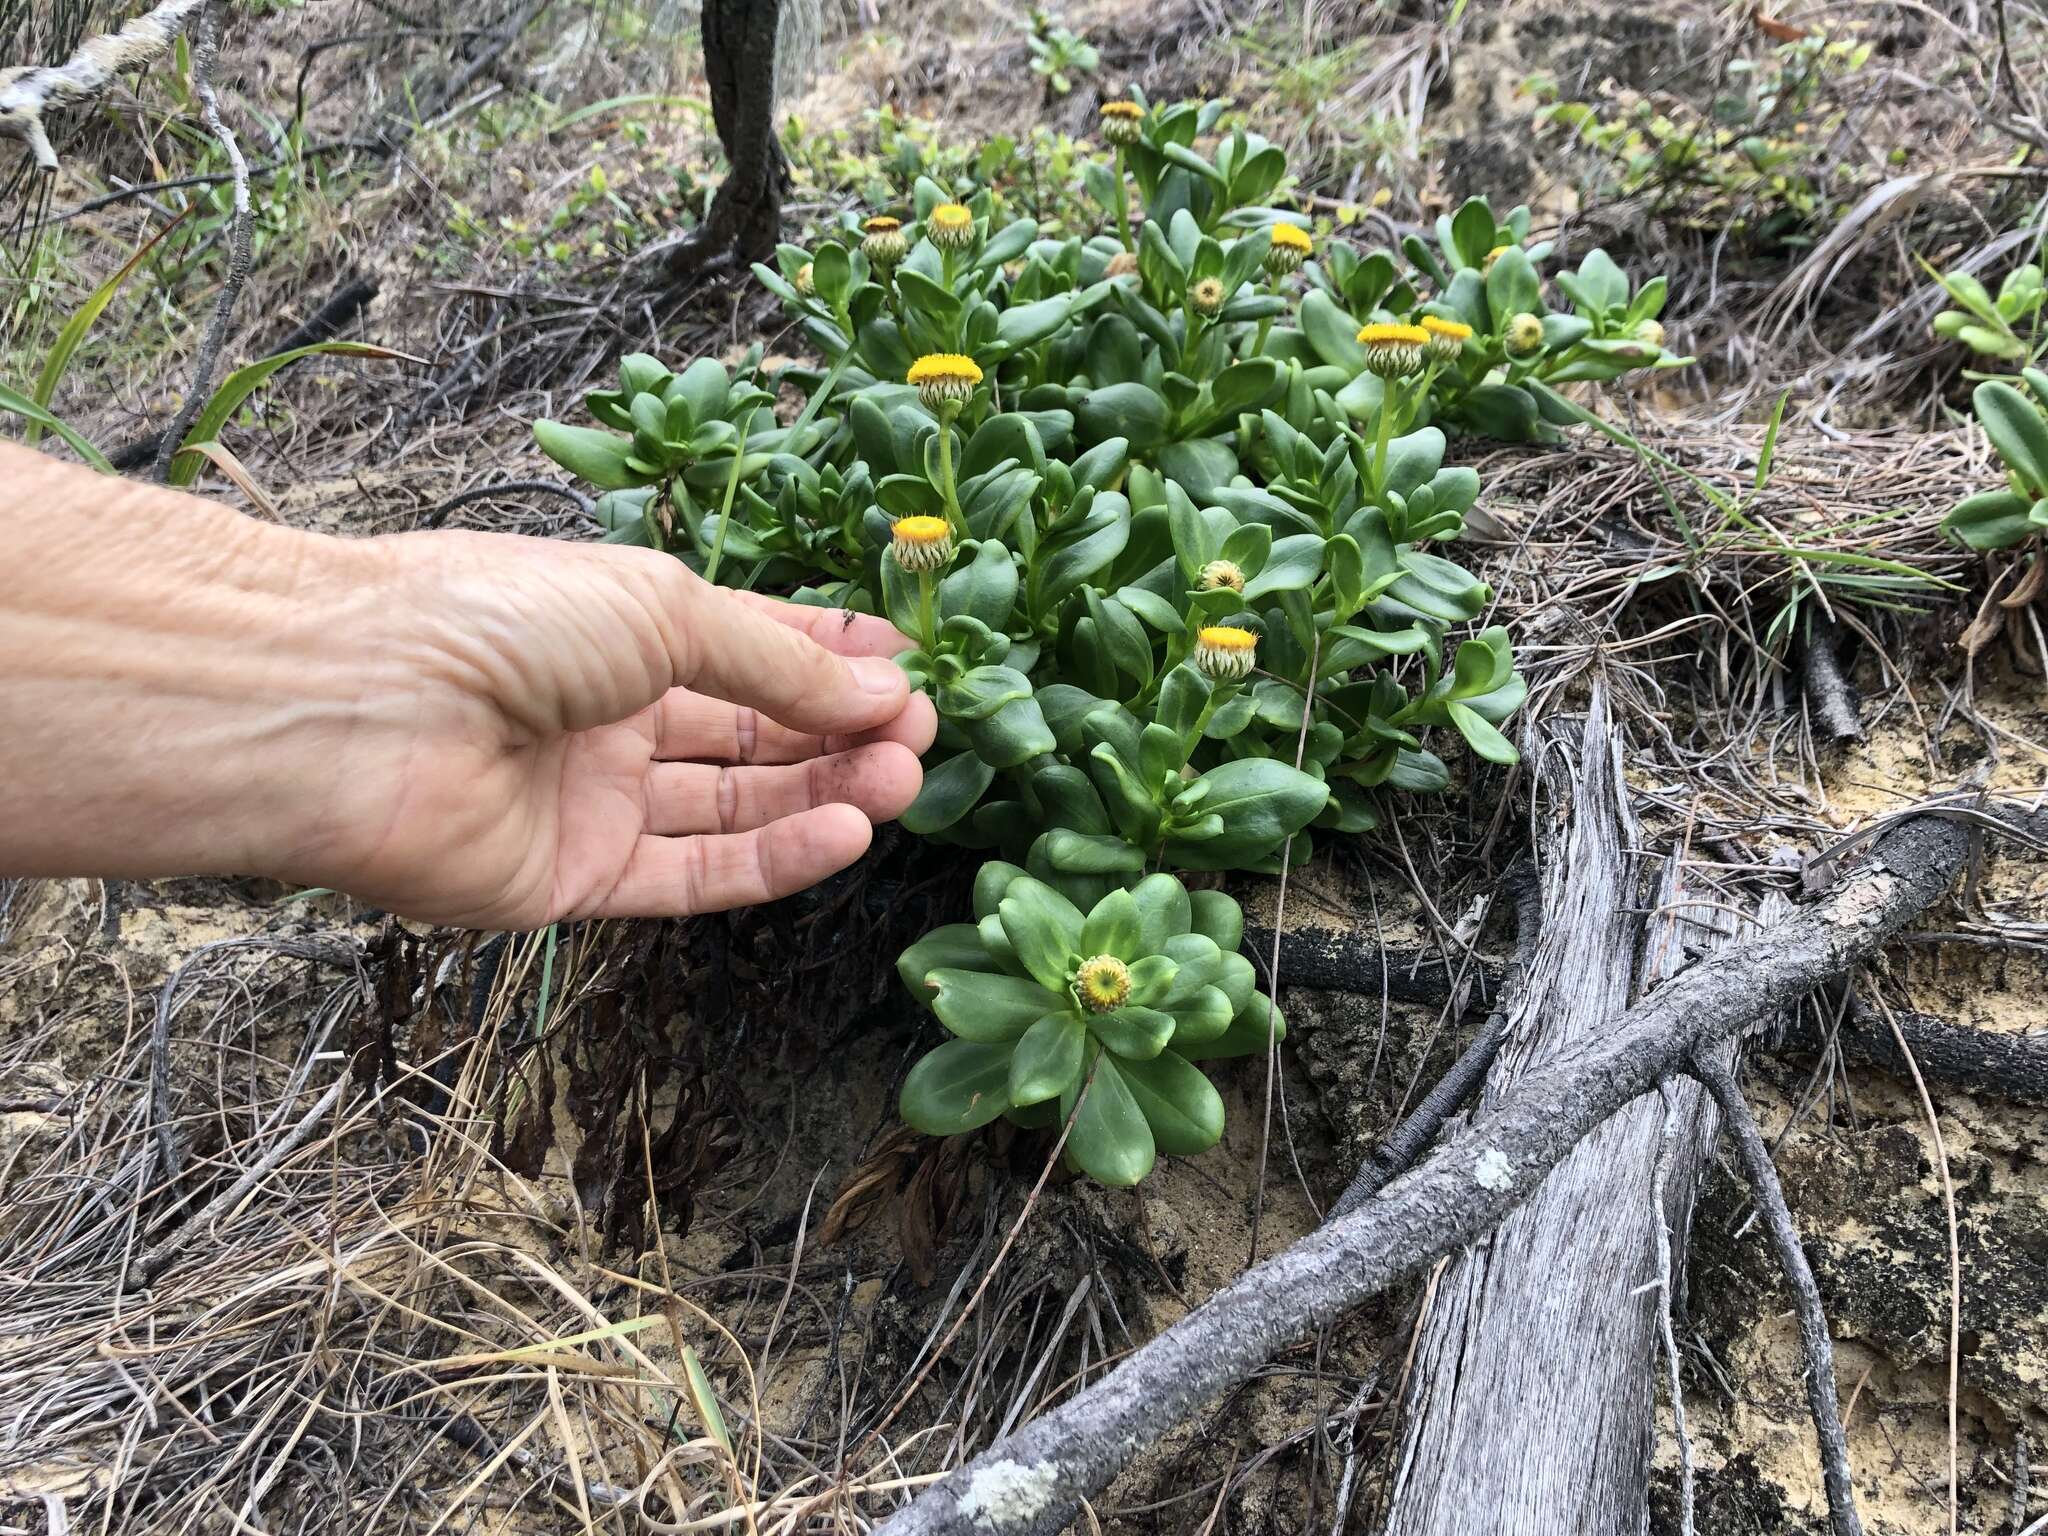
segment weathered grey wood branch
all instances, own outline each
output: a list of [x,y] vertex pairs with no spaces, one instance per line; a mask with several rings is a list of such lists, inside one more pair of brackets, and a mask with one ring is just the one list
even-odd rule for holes
[[81,105],[99,96],[125,71],[147,67],[168,52],[178,35],[207,0],[162,0],[152,10],[127,22],[118,31],[86,39],[65,64],[54,66],[17,66],[0,71],[0,137],[14,138],[26,146],[39,169],[54,173],[59,162],[48,136],[44,115],[52,109]]
[[[1417,1341],[1384,1536],[1460,1536],[1472,1530],[1635,1536],[1646,1530],[1665,1266],[1682,1271],[1682,1255],[1666,1253],[1666,1229],[1682,1235],[1716,1124],[1710,1099],[1689,1078],[1669,1084],[1670,1108],[1654,1093],[1630,1101],[1570,1151],[1529,1200],[1440,1272]],[[1501,1108],[1528,1074],[1615,1029],[1635,993],[1638,951],[1645,952],[1644,986],[1668,976],[1689,935],[1674,933],[1676,911],[1651,925],[1639,919],[1638,831],[1624,792],[1617,737],[1597,686],[1584,723],[1543,722],[1524,754],[1536,767],[1539,799],[1556,818],[1543,855],[1541,934],[1507,1013],[1506,1040],[1486,1080],[1479,1113]],[[1677,892],[1669,874],[1658,908]]]
[[[1370,1201],[1243,1275],[1060,1408],[1002,1440],[933,1486],[881,1528],[891,1536],[958,1536],[994,1532],[1051,1536],[1145,1449],[1212,1397],[1244,1379],[1277,1350],[1487,1231],[1533,1194],[1553,1168],[1598,1125],[1708,1047],[1786,1006],[1865,959],[1944,894],[1963,868],[1973,834],[1946,817],[1918,816],[1891,826],[1830,894],[1744,942],[1702,960],[1631,1009],[1597,1039],[1528,1071],[1506,1103],[1484,1107],[1422,1163]],[[2012,814],[2014,830],[2048,830],[2048,815]]]

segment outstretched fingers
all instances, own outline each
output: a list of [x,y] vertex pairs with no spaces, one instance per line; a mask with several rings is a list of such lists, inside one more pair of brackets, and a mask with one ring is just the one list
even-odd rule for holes
[[674,837],[640,836],[621,878],[590,916],[643,917],[682,916],[772,901],[809,887],[853,863],[867,850],[873,834],[870,820],[851,804],[826,804],[775,820],[757,829],[730,834]]

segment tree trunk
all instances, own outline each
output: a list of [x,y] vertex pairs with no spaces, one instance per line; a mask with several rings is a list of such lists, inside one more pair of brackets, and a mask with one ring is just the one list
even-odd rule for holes
[[[1646,1093],[1592,1133],[1490,1237],[1448,1260],[1436,1279],[1415,1354],[1385,1536],[1461,1536],[1472,1531],[1513,1531],[1519,1536],[1638,1536],[1645,1530],[1665,1273],[1683,1275],[1683,1243],[1694,1191],[1717,1124],[1711,1099],[1690,1079],[1673,1079],[1664,1096]],[[1645,989],[1681,968],[1701,942],[1733,926],[1708,904],[1681,910],[1674,859],[1656,884],[1654,921],[1641,921],[1635,826],[1627,805],[1603,689],[1597,689],[1576,743],[1565,726],[1546,730],[1536,752],[1541,787],[1560,822],[1549,838],[1543,873],[1544,924],[1518,994],[1506,1000],[1509,1033],[1484,1087],[1483,1106],[1499,1105],[1523,1074],[1582,1045],[1627,1012],[1639,967]],[[1661,1253],[1668,1223],[1673,1252]]]
[[701,226],[668,254],[667,269],[672,278],[686,278],[731,260],[754,261],[769,259],[780,237],[782,198],[789,181],[788,165],[774,132],[776,52],[781,0],[704,0],[701,29],[714,124],[730,167]]

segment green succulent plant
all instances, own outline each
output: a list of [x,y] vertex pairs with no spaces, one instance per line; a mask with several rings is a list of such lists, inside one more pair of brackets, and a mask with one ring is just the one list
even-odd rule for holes
[[969,1131],[1002,1115],[1025,1127],[1071,1122],[1066,1149],[1073,1165],[1106,1185],[1136,1185],[1152,1168],[1157,1154],[1192,1156],[1216,1144],[1224,1128],[1223,1100],[1196,1062],[1262,1051],[1285,1032],[1280,1014],[1257,988],[1252,964],[1238,953],[1243,917],[1235,901],[1215,891],[1189,892],[1174,876],[1158,873],[1103,893],[1085,913],[1061,891],[1009,863],[989,862],[975,882],[975,922],[942,927],[909,948],[898,962],[903,979],[953,1036],[914,1065],[901,1091],[901,1113],[911,1126],[937,1136]]
[[[847,214],[755,269],[821,360],[771,377],[697,362],[678,375],[638,355],[586,403],[599,427],[537,426],[545,451],[599,487],[608,536],[667,547],[716,580],[888,619],[913,642],[897,659],[938,708],[937,734],[906,829],[986,855],[974,924],[930,937],[904,956],[905,979],[959,1036],[914,1073],[905,1113],[924,1128],[958,1130],[1000,1114],[1047,1121],[1092,1083],[1070,1145],[1088,1173],[1127,1182],[1154,1156],[1214,1141],[1220,1103],[1188,1063],[1266,1036],[1218,894],[1183,892],[1177,871],[1276,871],[1309,858],[1315,838],[1361,832],[1451,781],[1446,740],[1486,763],[1516,760],[1507,725],[1526,694],[1505,629],[1478,626],[1491,591],[1454,557],[1482,481],[1452,454],[1455,435],[1546,436],[1552,385],[1679,365],[1656,331],[1664,280],[1636,285],[1601,251],[1547,281],[1571,309],[1552,312],[1525,208],[1499,219],[1477,198],[1438,223],[1435,244],[1361,253],[1272,203],[1289,185],[1280,148],[1229,124],[1224,103],[1153,105],[1141,96],[1103,108],[1105,154],[1079,160],[1071,207],[1093,206],[1100,229],[1060,236],[1006,212],[1009,198],[920,150],[900,202]],[[1094,1015],[1077,967],[1101,955],[1123,966],[1136,998]],[[1135,901],[1144,948],[1091,945]],[[1033,970],[1005,922],[1035,915],[1048,962]],[[796,386],[807,400],[794,422],[777,424],[769,395]],[[1170,965],[1189,993],[1152,990]]]
[[1951,537],[1975,550],[2010,548],[2048,535],[2048,371],[2029,367],[2021,376],[2034,398],[2001,381],[1980,383],[1972,396],[1975,414],[2007,472],[2007,486],[1967,498],[1949,512],[1942,527]]

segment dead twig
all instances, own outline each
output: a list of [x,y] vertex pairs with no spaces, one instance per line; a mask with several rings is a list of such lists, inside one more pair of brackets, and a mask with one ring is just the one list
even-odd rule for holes
[[1822,1456],[1824,1480],[1833,1536],[1863,1536],[1855,1504],[1844,1429],[1838,1407],[1831,1341],[1821,1300],[1768,1150],[1732,1072],[1715,1060],[1695,1058],[1688,1069],[1714,1098],[1731,1133],[1746,1177],[1794,1298],[1807,1365],[1807,1392]]

